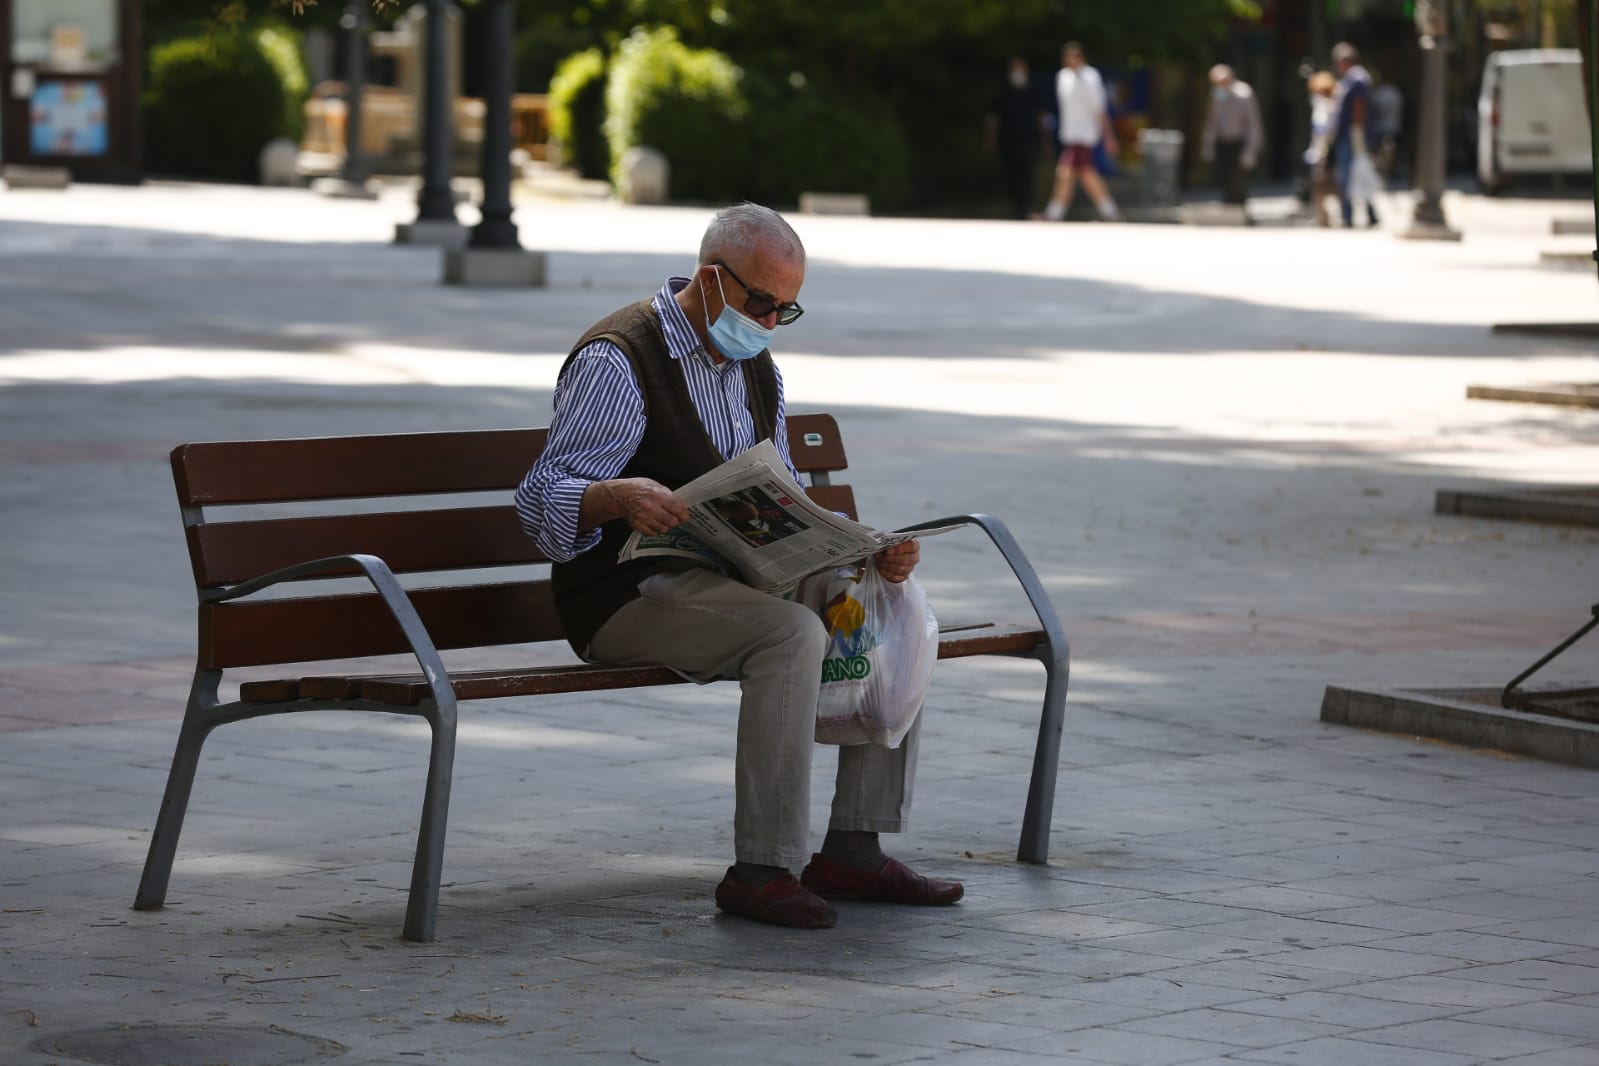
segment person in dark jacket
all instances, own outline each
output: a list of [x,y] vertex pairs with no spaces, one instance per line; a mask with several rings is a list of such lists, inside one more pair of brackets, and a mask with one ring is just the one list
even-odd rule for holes
[[1009,61],[1006,78],[993,97],[986,119],[985,148],[998,157],[1005,196],[1012,216],[1017,219],[1026,219],[1032,210],[1049,112],[1048,102],[1033,82],[1026,59],[1016,55]]

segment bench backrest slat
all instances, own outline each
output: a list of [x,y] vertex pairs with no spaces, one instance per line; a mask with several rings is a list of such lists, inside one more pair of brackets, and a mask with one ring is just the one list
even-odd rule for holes
[[[199,506],[329,500],[515,489],[544,446],[548,430],[539,428],[271,440],[192,443],[173,449],[171,460],[180,506]],[[824,413],[790,417],[788,425],[792,459],[802,473],[828,473],[846,469],[847,463],[836,420]]]
[[825,474],[845,470],[848,464],[839,428],[833,416],[825,413],[788,415],[787,426],[791,458],[798,470],[807,474]]
[[291,502],[515,489],[545,444],[546,429],[521,429],[182,444],[170,456],[181,506]]
[[[409,649],[399,628],[375,593],[202,603],[199,608],[199,666],[204,669],[227,669],[236,667],[319,661],[403,653]],[[407,593],[439,650],[564,640],[547,580],[412,589]]]
[[830,510],[845,514],[853,519],[858,517],[852,487],[847,485],[825,485],[808,487],[807,494],[810,498]]
[[377,555],[396,573],[540,563],[548,562],[521,528],[513,506],[496,506],[202,523],[189,528],[188,537],[197,585],[206,588],[230,585],[284,567],[314,559],[358,553]]

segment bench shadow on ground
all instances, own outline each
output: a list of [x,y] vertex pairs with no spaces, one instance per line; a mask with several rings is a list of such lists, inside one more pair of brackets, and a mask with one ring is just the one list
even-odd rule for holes
[[[337,351],[357,343],[498,354],[560,353],[597,318],[686,268],[684,256],[550,252],[550,287],[539,289],[477,289],[442,285],[438,249],[373,244],[276,242],[123,228],[0,221],[0,243],[13,251],[0,273],[10,303],[0,353],[154,346],[177,349],[243,349],[306,353]],[[813,258],[804,297],[813,312],[784,335],[788,349],[920,358],[1039,358],[1043,351],[1080,350],[1186,354],[1333,348],[1344,353],[1428,355],[1511,354],[1526,350],[1525,339],[1489,335],[1483,326],[1400,321],[1332,311],[1275,307],[1254,302],[1094,280],[974,271],[856,268]],[[1207,340],[1227,336],[1224,347]]]

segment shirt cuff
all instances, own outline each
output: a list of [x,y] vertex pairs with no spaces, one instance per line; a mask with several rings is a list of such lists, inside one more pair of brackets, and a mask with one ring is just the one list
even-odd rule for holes
[[592,482],[574,478],[560,481],[550,486],[546,499],[545,513],[548,520],[546,528],[546,543],[539,546],[553,561],[567,561],[595,547],[601,539],[601,531],[597,528],[583,532],[578,529],[583,494]]

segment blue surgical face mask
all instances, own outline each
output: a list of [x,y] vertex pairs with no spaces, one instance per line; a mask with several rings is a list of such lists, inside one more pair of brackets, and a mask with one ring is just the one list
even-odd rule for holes
[[716,349],[729,360],[740,361],[752,358],[768,348],[775,331],[764,326],[727,303],[719,269],[717,273],[719,290],[722,295],[723,309],[714,323],[710,321],[706,312],[707,329]]

